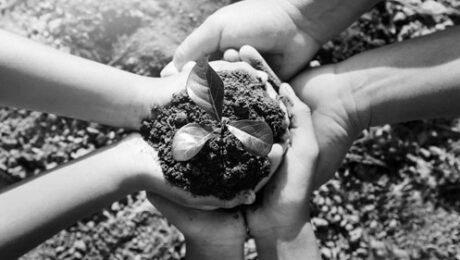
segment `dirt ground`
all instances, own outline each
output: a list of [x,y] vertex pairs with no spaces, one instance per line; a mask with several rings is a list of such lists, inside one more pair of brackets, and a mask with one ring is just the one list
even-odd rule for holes
[[[369,129],[355,142],[335,178],[318,190],[312,200],[312,219],[324,259],[460,259],[460,148],[460,125],[457,119],[443,119],[411,122]],[[231,0],[99,0],[0,0],[0,28],[15,32],[63,51],[143,75],[157,76],[162,67],[167,63],[178,44],[213,11]],[[21,258],[20,260],[73,259],[183,259],[185,252],[183,236],[146,202],[144,192],[128,197],[62,231]],[[29,177],[81,156],[116,141],[126,134],[123,130],[36,112],[0,107],[0,172],[11,182]],[[460,23],[460,3],[456,0],[393,0],[382,2],[337,38],[326,44],[315,59],[315,63],[323,64],[340,61],[365,50],[431,33]],[[254,242],[250,239],[246,244],[246,259],[256,259]]]

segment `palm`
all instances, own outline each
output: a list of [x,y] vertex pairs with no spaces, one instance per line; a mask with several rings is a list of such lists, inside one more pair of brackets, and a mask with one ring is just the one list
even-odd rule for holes
[[339,80],[334,72],[334,67],[331,65],[315,69],[302,74],[294,79],[292,83],[302,101],[308,104],[312,111],[312,116],[313,124],[320,152],[314,183],[316,187],[320,186],[332,177],[334,172],[339,166],[351,145],[354,139],[361,130],[359,127],[359,121],[353,112],[353,101],[348,93],[344,92],[348,89],[343,84],[344,80]]
[[183,233],[185,237],[190,237],[196,240],[213,245],[224,243],[232,243],[238,241],[244,241],[246,230],[243,218],[240,212],[233,210],[222,210],[208,211],[189,208],[173,203],[162,197],[150,193],[148,198],[163,215]]

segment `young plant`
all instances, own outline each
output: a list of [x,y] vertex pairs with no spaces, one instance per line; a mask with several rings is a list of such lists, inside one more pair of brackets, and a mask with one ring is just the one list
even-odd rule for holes
[[213,117],[213,119],[220,123],[221,128],[213,128],[207,125],[200,125],[196,123],[190,123],[184,126],[177,131],[173,139],[172,150],[173,158],[178,161],[186,161],[194,157],[211,138],[220,136],[223,140],[225,130],[227,129],[238,139],[239,139],[247,151],[258,156],[266,156],[270,151],[273,144],[273,134],[267,123],[263,121],[251,120],[241,120],[230,122],[225,118],[222,117],[224,98],[224,83],[208,63],[207,58],[200,58],[193,68],[188,78],[186,85],[187,92],[190,98],[200,107]]

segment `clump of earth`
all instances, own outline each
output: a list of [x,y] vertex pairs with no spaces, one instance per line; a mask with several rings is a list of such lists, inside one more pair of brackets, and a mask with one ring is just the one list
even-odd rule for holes
[[[217,128],[221,127],[220,122],[216,122],[210,115],[191,100],[185,90],[184,90],[174,96],[170,104],[162,108],[157,108],[152,111],[152,118],[143,120],[140,132],[147,141],[158,150],[161,166],[166,179],[172,184],[192,193],[198,196],[206,196],[211,195],[226,200],[231,199],[241,191],[254,189],[260,181],[269,175],[271,165],[268,157],[254,155],[245,150],[241,142],[226,129],[222,138],[217,136],[210,139],[196,156],[187,161],[177,161],[173,159],[172,150],[172,144],[175,133],[183,126],[192,122]],[[242,70],[217,72],[224,83],[224,100],[223,117],[227,117],[231,121],[248,119],[265,121],[272,130],[275,143],[279,142],[286,130],[286,126],[283,122],[285,115],[278,102],[269,97],[265,89],[265,83],[261,82]]]

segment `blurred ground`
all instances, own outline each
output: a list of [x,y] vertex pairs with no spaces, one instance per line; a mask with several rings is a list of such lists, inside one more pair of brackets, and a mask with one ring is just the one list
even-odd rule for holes
[[[336,178],[317,191],[312,201],[313,217],[324,259],[460,259],[460,125],[456,119],[445,119],[413,122],[369,129],[355,143],[338,173]],[[81,0],[0,0],[0,27],[17,33],[67,52],[141,74],[155,76],[169,59],[178,43],[209,14],[230,1],[196,0],[192,1],[144,0],[103,0],[99,1]],[[143,193],[130,196],[64,230],[20,259],[182,259],[184,255],[183,236],[145,202]],[[0,107],[0,172],[12,180],[23,179],[66,162],[119,139],[125,133],[121,130],[35,112]],[[322,64],[336,62],[365,50],[430,33],[460,23],[460,2],[453,0],[426,1],[418,0],[389,0],[378,5],[338,38],[325,45],[315,59]],[[247,259],[255,259],[254,245],[251,240],[247,244]]]

